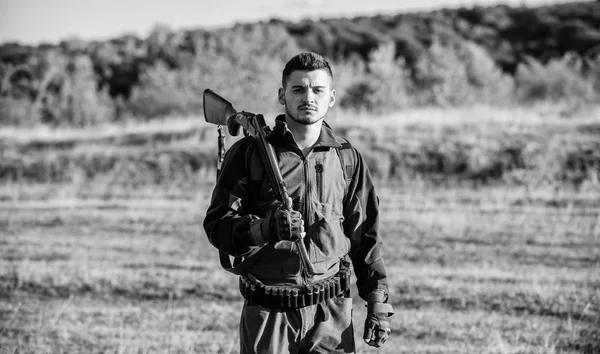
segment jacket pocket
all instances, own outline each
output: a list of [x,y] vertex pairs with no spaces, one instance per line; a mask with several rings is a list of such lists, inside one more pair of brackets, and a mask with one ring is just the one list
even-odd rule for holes
[[324,185],[323,181],[324,175],[324,167],[322,163],[317,163],[315,167],[316,173],[317,190],[318,194],[319,202],[322,203],[323,201],[323,191]]
[[311,226],[310,232],[311,240],[309,255],[317,273],[322,274],[326,272],[339,261],[339,259],[348,253],[350,248],[350,241],[344,234],[341,221],[343,217],[330,204],[324,203],[315,203],[314,214],[315,221]]

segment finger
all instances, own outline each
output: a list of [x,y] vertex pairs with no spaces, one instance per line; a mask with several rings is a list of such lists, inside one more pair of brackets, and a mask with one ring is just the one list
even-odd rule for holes
[[371,342],[373,335],[373,327],[371,324],[367,323],[366,322],[365,326],[363,338],[366,343],[370,345],[372,345]]
[[382,345],[379,345],[374,339],[366,343],[370,346],[377,348],[378,348]]
[[386,341],[388,337],[388,333],[386,330],[380,329],[376,329],[375,332],[375,336],[374,343],[375,341],[375,346],[379,347],[380,346]]

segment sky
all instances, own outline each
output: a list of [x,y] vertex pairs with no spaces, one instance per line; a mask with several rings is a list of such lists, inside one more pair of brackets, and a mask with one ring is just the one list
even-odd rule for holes
[[240,22],[244,23],[275,18],[295,21],[307,18],[317,19],[331,17],[384,14],[418,11],[429,11],[433,9],[481,6],[490,6],[498,4],[507,4],[511,6],[535,6],[570,1],[548,0],[208,0],[51,0],[0,0],[0,43],[11,42],[34,45],[42,43],[56,43],[64,39],[101,40],[112,38],[125,34],[132,34],[145,38],[155,24],[167,25],[174,30],[204,28],[228,27]]

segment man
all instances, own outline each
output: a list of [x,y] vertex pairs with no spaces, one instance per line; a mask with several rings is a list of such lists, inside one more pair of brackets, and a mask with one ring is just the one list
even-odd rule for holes
[[[365,324],[364,339],[370,346],[380,347],[387,339],[390,332],[388,317],[394,313],[388,301],[388,287],[385,267],[381,254],[382,240],[378,232],[378,201],[367,166],[357,150],[335,134],[323,120],[329,108],[335,104],[336,93],[332,86],[333,75],[329,63],[316,53],[301,53],[290,60],[284,68],[278,98],[286,113],[278,116],[270,141],[277,155],[278,164],[290,195],[292,211],[282,208],[273,191],[261,162],[256,142],[252,137],[243,138],[232,146],[226,154],[203,226],[211,243],[221,251],[236,258],[237,266],[229,269],[240,275],[240,290],[245,300],[240,323],[240,353],[350,353],[355,351],[352,321],[352,304],[347,256],[352,262],[360,297],[367,301],[367,318]],[[303,264],[297,242],[304,242],[310,263]]]

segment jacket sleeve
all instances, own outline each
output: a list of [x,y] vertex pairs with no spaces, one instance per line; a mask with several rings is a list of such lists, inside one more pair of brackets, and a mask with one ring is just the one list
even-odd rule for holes
[[388,294],[387,274],[381,252],[382,244],[382,239],[379,233],[379,200],[375,190],[369,170],[363,158],[353,146],[356,159],[354,173],[350,183],[344,205],[344,229],[346,234],[351,240],[350,258],[352,262],[357,280],[357,285],[360,297],[366,301],[370,292],[376,289],[382,289]]
[[251,156],[257,155],[252,153],[255,149],[254,140],[250,138],[245,138],[232,145],[225,155],[224,161],[213,192],[210,205],[207,211],[203,224],[206,233],[210,242],[218,249],[232,256],[242,256],[251,251],[256,247],[250,236],[249,230],[250,222],[259,217],[248,213],[249,196],[249,175],[247,168],[252,162],[248,160]]

